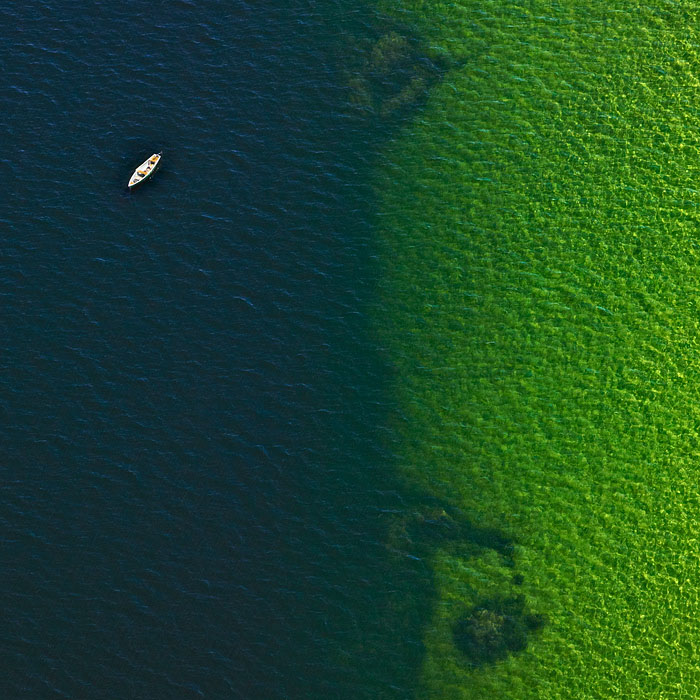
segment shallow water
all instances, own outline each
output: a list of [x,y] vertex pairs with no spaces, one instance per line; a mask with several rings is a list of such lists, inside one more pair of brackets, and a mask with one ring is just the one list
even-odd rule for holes
[[[425,108],[385,150],[385,163],[375,181],[381,202],[376,326],[393,363],[398,409],[391,425],[402,437],[393,447],[404,482],[514,543],[513,552],[455,537],[433,548],[429,558],[437,592],[431,620],[425,627],[420,698],[692,698],[698,696],[698,541],[695,531],[700,509],[697,487],[700,363],[698,300],[700,257],[698,167],[698,15],[691,3],[649,6],[540,3],[406,3],[385,8],[420,29],[432,58],[452,65]],[[527,648],[493,664],[475,665],[456,644],[460,621],[487,599],[521,597],[528,611],[547,617],[545,628],[529,636]]]

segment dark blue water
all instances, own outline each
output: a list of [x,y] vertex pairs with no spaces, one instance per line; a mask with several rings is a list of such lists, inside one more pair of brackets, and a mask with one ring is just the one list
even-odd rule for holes
[[[379,136],[349,111],[343,63],[374,20],[362,4],[275,0],[255,6],[239,1],[0,2],[2,206],[0,210],[0,408],[2,568],[0,578],[2,608],[0,696],[8,698],[216,698],[409,697],[419,657],[419,628],[404,618],[393,624],[390,601],[406,590],[406,574],[386,554],[382,513],[400,503],[377,428],[386,413],[386,377],[363,312],[372,295],[372,201],[365,183]],[[131,171],[151,152],[164,151],[161,171],[135,194],[124,193]]]

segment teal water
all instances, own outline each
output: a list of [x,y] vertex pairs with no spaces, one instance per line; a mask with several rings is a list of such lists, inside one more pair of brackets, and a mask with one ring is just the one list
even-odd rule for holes
[[[1,558],[0,696],[1,700],[156,698],[190,699],[397,698],[410,696],[421,660],[420,618],[413,603],[429,600],[430,576],[413,558],[395,559],[385,545],[388,515],[404,507],[388,453],[377,437],[388,403],[384,369],[365,312],[376,287],[367,261],[374,255],[370,173],[377,144],[383,143],[412,101],[370,56],[383,35],[370,2],[275,1],[264,3],[171,0],[76,3],[0,0],[0,63],[4,67],[1,169],[5,175],[0,250],[0,502]],[[164,153],[155,178],[130,195],[124,190],[134,168],[156,150]]]
[[[449,67],[424,106],[387,147],[376,177],[381,245],[375,327],[393,367],[397,409],[390,423],[398,438],[391,443],[404,485],[432,503],[419,517],[453,535],[435,539],[421,554],[431,573],[434,596],[429,620],[422,625],[423,655],[417,695],[424,698],[696,698],[700,690],[699,562],[700,370],[700,110],[697,103],[700,68],[700,18],[694,4],[434,2],[382,3],[383,10],[414,28],[424,42],[426,58]],[[412,538],[402,524],[390,540],[399,552]],[[509,648],[501,648],[509,623],[518,632]]]

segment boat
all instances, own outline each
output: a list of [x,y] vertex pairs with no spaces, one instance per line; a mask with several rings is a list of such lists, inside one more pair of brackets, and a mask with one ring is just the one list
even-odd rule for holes
[[128,184],[128,188],[131,189],[135,187],[151,177],[155,172],[161,161],[162,153],[154,153],[135,170],[130,179]]

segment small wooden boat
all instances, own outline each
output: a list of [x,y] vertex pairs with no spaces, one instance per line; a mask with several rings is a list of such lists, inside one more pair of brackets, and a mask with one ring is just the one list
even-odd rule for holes
[[153,175],[158,166],[159,166],[162,154],[160,152],[152,155],[137,168],[132,175],[127,187],[131,189],[142,183]]

